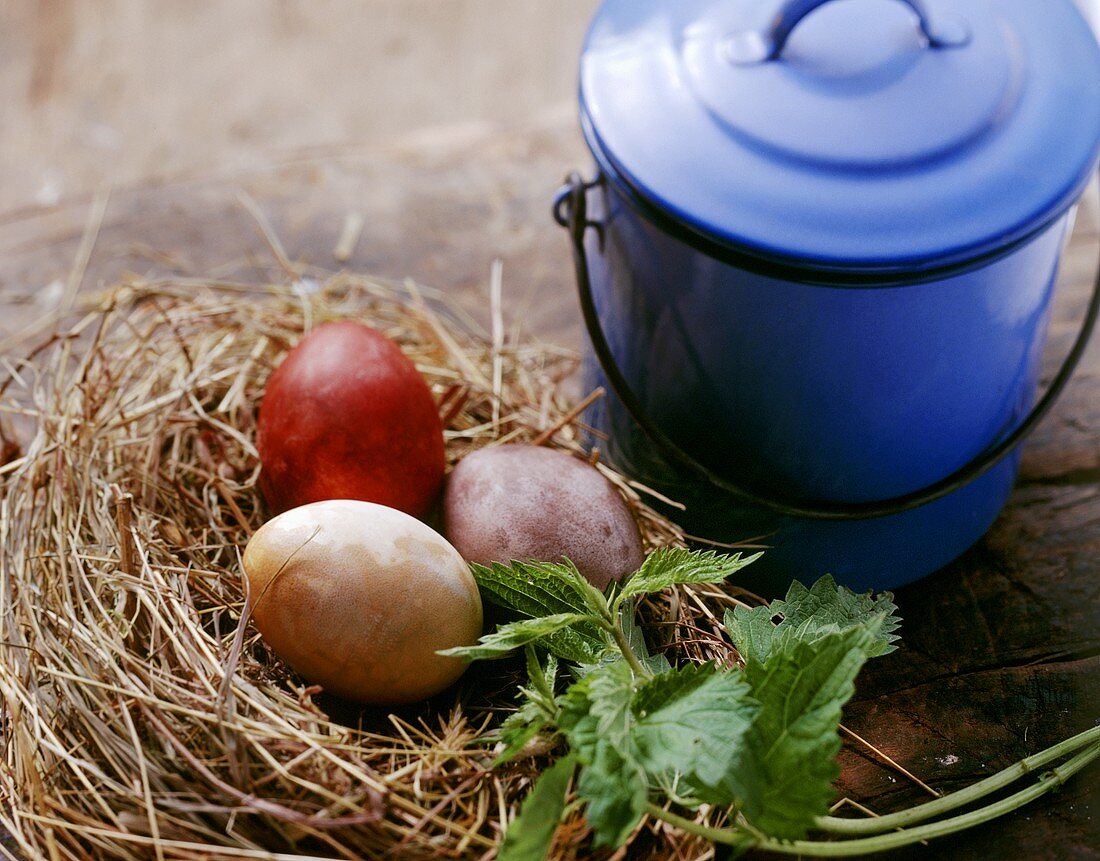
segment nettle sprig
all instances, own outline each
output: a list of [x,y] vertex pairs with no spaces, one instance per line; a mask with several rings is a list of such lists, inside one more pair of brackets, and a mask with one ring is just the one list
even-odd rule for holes
[[[808,857],[846,857],[883,851],[953,833],[1015,810],[1057,786],[1100,755],[1100,727],[1090,729],[972,786],[901,812],[865,820],[827,816],[838,771],[840,711],[854,693],[854,680],[867,660],[894,651],[899,621],[891,595],[857,595],[825,576],[809,589],[795,582],[785,598],[766,607],[737,607],[725,615],[724,625],[744,664],[732,667],[691,663],[674,666],[664,656],[651,654],[635,621],[636,599],[678,585],[720,583],[756,558],[666,548],[650,555],[634,576],[602,593],[589,584],[570,562],[471,566],[484,598],[526,618],[502,625],[472,646],[443,653],[472,660],[498,658],[522,648],[526,650],[528,678],[518,709],[505,720],[495,738],[504,746],[495,764],[511,760],[540,738],[549,746],[567,750],[535,783],[505,835],[498,861],[529,861],[545,857],[568,806],[571,786],[585,810],[597,846],[621,847],[646,814],[739,852],[753,848]],[[960,815],[948,816],[1061,759],[1021,791]],[[722,827],[706,826],[673,810],[698,810],[703,804],[721,812]],[[810,832],[825,832],[831,839],[806,839]]]

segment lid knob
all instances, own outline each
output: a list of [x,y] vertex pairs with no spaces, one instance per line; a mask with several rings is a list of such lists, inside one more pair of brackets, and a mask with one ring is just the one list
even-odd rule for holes
[[[754,65],[776,59],[780,56],[792,32],[803,19],[816,9],[833,0],[785,0],[767,30],[747,30],[734,33],[727,39],[726,50],[729,60],[738,65]],[[928,41],[929,47],[940,48],[962,47],[970,41],[970,29],[961,19],[947,20],[934,23],[921,0],[900,0],[912,9],[918,18],[920,30]]]

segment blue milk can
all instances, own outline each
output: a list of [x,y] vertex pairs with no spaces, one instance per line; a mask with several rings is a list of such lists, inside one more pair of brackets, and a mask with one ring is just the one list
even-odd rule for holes
[[572,178],[555,205],[559,221],[570,228],[591,349],[585,363],[590,383],[614,390],[587,415],[606,457],[633,478],[687,505],[676,517],[690,533],[716,543],[760,536],[775,578],[808,580],[830,571],[853,588],[896,588],[946,565],[981,537],[1003,507],[1016,476],[1019,442],[1054,402],[1086,343],[1100,304],[1095,294],[1067,363],[1037,404],[1036,389],[1056,270],[1072,214],[1100,155],[1100,48],[1071,0],[605,0],[592,22],[580,64],[582,130],[599,169],[595,181]]

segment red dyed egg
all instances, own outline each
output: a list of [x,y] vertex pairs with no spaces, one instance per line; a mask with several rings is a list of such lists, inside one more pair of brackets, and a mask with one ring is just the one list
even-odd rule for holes
[[354,321],[327,322],[302,339],[272,374],[259,410],[257,444],[261,462],[260,489],[275,514],[311,502],[329,499],[356,499],[382,504],[419,517],[431,507],[440,489],[445,466],[442,426],[434,400],[424,379],[396,344],[377,331]]

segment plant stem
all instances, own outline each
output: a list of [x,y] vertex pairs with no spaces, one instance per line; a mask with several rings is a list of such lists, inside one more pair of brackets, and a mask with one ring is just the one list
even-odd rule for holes
[[714,843],[730,845],[743,845],[747,838],[751,838],[750,833],[738,827],[714,827],[705,825],[674,813],[652,802],[647,802],[646,811],[651,816],[674,826],[688,833],[701,837]]
[[[809,840],[789,841],[766,838],[753,840],[753,847],[776,853],[812,857],[846,857],[876,853],[948,835],[989,821],[1023,806],[1062,784],[1078,771],[1100,756],[1100,743],[1079,753],[1062,765],[1042,775],[1035,784],[1011,796],[977,810],[941,821],[885,834],[830,842]],[[654,817],[713,842],[740,846],[745,844],[747,831],[737,828],[712,828],[673,813],[653,803],[648,803],[647,812]]]
[[613,624],[613,635],[628,664],[630,665],[636,676],[647,679],[653,677],[653,672],[640,661],[630,645],[624,633],[618,624]]
[[974,802],[1015,782],[1028,774],[1089,744],[1100,743],[1100,726],[1087,730],[1029,757],[985,779],[948,795],[897,813],[861,819],[851,819],[828,816],[818,818],[815,825],[820,830],[839,835],[862,835],[882,833],[921,822]]
[[620,625],[613,619],[603,619],[600,624],[611,633],[626,661],[636,676],[645,679],[653,678],[654,673],[640,661],[631,647],[627,638]]

